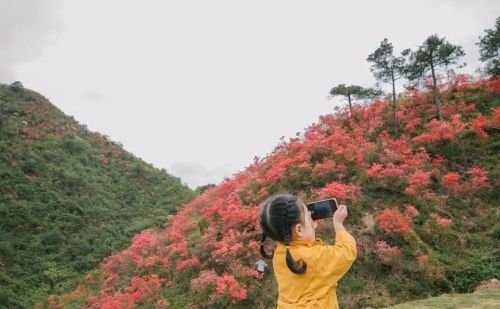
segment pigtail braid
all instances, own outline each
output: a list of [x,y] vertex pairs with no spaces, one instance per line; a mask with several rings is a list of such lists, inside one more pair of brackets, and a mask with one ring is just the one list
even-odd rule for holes
[[289,249],[291,232],[290,222],[288,222],[288,208],[290,205],[288,202],[284,212],[284,219],[282,223],[282,229],[281,229],[286,248],[286,262],[288,267],[293,273],[298,274],[302,274],[306,272],[307,268],[307,264],[301,259],[298,261],[294,260]]
[[271,259],[273,257],[274,253],[269,254],[269,253],[266,252],[264,245],[265,240],[267,236],[265,232],[263,232],[262,235],[260,243],[260,252],[263,257],[267,259]]

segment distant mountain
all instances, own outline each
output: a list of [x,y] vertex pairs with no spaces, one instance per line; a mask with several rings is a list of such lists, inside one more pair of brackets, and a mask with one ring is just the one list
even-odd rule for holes
[[38,93],[25,89],[18,82],[11,85],[0,85],[0,308],[17,308],[32,307],[36,301],[46,300],[49,294],[62,293],[74,287],[78,280],[112,252],[129,246],[131,237],[145,229],[163,225],[168,215],[175,213],[179,206],[190,201],[196,194],[181,182],[179,178],[170,175],[164,170],[159,170],[124,150],[121,145],[98,133],[91,132],[72,117],[67,116]]

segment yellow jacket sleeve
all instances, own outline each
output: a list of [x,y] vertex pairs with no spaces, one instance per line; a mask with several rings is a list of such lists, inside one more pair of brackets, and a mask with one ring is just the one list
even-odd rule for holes
[[329,245],[321,247],[317,261],[320,272],[326,281],[330,282],[336,286],[336,284],[348,271],[357,257],[356,244],[355,240],[346,230],[336,231],[336,236],[335,245]]

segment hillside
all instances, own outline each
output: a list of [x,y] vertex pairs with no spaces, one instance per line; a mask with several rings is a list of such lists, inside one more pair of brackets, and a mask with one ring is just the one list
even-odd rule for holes
[[0,85],[0,308],[28,308],[38,301],[47,299],[50,294],[63,293],[73,288],[78,280],[112,252],[129,246],[131,237],[144,229],[163,224],[166,216],[175,212],[178,206],[191,200],[196,195],[177,178],[155,168],[124,150],[120,145],[97,133],[90,132],[72,117],[68,117],[39,94],[23,88],[21,84]]
[[[63,296],[53,296],[44,304],[52,307],[87,308],[273,308],[277,299],[277,287],[272,270],[261,276],[253,266],[260,257],[258,250],[260,235],[257,219],[260,202],[270,194],[285,191],[300,195],[306,202],[333,196],[349,206],[349,213],[345,225],[357,240],[358,258],[337,288],[341,308],[379,307],[442,294],[472,292],[481,281],[500,277],[498,242],[500,238],[499,212],[500,198],[500,80],[471,82],[462,76],[441,86],[443,120],[436,120],[432,94],[415,90],[405,92],[398,100],[397,118],[400,129],[398,135],[392,133],[391,111],[388,102],[379,99],[365,106],[355,105],[351,116],[345,111],[323,116],[294,138],[283,142],[264,158],[257,158],[246,168],[216,187],[211,188],[181,208],[168,222],[162,231],[146,230],[133,238],[131,246],[106,258],[98,269],[88,274],[75,290]],[[318,236],[333,244],[334,234],[332,224],[321,223]]]

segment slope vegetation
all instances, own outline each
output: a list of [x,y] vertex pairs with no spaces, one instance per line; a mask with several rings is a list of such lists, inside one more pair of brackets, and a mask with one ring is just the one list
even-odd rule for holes
[[157,169],[128,153],[118,144],[99,134],[90,132],[71,117],[65,115],[39,94],[15,84],[11,86],[0,85],[0,308],[29,307],[40,299],[47,300],[48,295],[68,291],[87,272],[95,268],[101,260],[112,252],[129,246],[131,237],[144,229],[163,223],[166,216],[175,212],[177,206],[194,198],[194,193],[177,178]]
[[[277,287],[271,270],[263,275],[256,271],[254,264],[260,257],[258,252],[260,233],[257,220],[260,202],[271,194],[286,191],[297,194],[307,201],[329,197],[335,197],[349,206],[350,213],[345,224],[357,239],[359,257],[338,286],[339,303],[344,308],[378,307],[442,294],[471,292],[481,281],[500,276],[498,261],[499,221],[500,143],[500,80],[472,82],[461,76],[442,85],[443,120],[436,120],[432,94],[415,90],[404,93],[398,101],[397,117],[400,130],[398,135],[392,133],[391,111],[387,101],[375,101],[366,106],[355,105],[351,116],[346,112],[323,116],[296,137],[283,142],[264,158],[256,158],[247,168],[183,206],[176,215],[170,217],[164,229],[144,231],[133,238],[131,246],[108,257],[96,271],[89,273],[79,286],[69,294],[49,299],[51,307],[127,308],[273,308],[277,298]],[[321,224],[317,232],[322,239],[331,243],[335,237],[332,225],[327,222]]]
[[494,309],[500,307],[500,291],[489,290],[476,293],[464,294],[445,294],[427,299],[423,300],[418,300],[401,304],[395,306],[387,307],[387,309],[468,309],[472,308],[479,309]]

